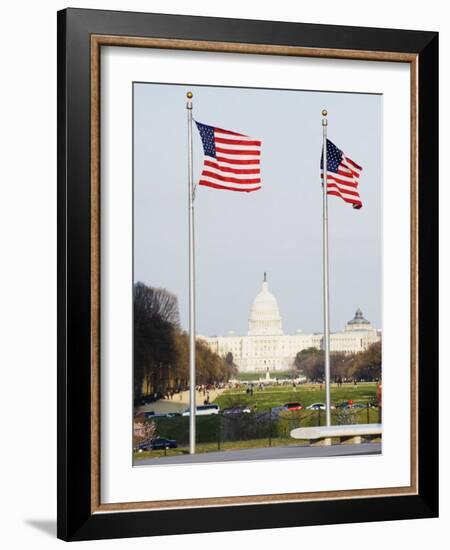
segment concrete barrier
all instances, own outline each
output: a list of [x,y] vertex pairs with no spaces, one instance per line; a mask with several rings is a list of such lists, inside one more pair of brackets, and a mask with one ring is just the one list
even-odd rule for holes
[[296,439],[309,440],[311,446],[326,446],[332,444],[332,438],[339,438],[341,444],[360,444],[363,439],[372,439],[381,437],[382,433],[382,424],[356,424],[354,425],[342,425],[324,426],[297,428],[290,432],[291,437]]

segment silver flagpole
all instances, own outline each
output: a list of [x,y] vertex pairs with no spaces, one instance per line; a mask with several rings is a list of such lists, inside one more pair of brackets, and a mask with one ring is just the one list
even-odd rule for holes
[[195,321],[195,259],[194,236],[194,196],[193,173],[193,154],[192,131],[192,114],[193,104],[191,100],[193,97],[192,91],[186,94],[188,100],[186,104],[188,125],[188,194],[189,216],[189,450],[190,454],[195,454],[196,448],[196,371],[195,334],[196,330]]
[[326,402],[326,425],[331,426],[331,409],[330,386],[330,350],[329,327],[329,281],[328,258],[328,211],[327,178],[327,127],[328,123],[327,118],[327,111],[323,109],[322,114],[324,118],[322,119],[323,135],[323,178],[322,182],[323,190],[323,296],[324,318],[324,344],[325,366],[325,380]]

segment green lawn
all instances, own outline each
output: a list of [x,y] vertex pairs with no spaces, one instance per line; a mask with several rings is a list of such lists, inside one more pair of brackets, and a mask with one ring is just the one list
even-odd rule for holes
[[[298,445],[300,441],[289,438],[274,438],[269,441],[269,439],[260,439],[240,441],[222,442],[200,443],[196,445],[196,452],[201,453],[237,450],[251,448],[259,448],[280,446],[293,445]],[[155,458],[167,456],[173,456],[186,455],[190,452],[188,446],[181,446],[176,449],[169,449],[165,452],[161,450],[140,452],[140,453],[134,452],[134,460],[140,460],[144,458]]]
[[[320,391],[320,384],[306,384],[298,386],[294,391],[292,385],[284,386],[269,386],[260,392],[255,385],[253,395],[246,394],[246,386],[239,389],[227,390],[214,401],[219,404],[222,409],[235,406],[247,405],[253,408],[256,404],[256,410],[267,410],[273,407],[281,406],[288,402],[297,401],[301,403],[305,407],[316,402],[325,402],[325,392],[324,385]],[[333,404],[340,403],[351,399],[356,403],[364,403],[376,401],[377,383],[360,383],[356,386],[349,384],[343,384],[340,388],[335,384],[331,384],[331,400]]]

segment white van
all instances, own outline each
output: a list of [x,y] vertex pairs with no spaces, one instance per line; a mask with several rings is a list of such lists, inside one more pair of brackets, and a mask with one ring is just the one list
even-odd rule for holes
[[[207,405],[198,405],[196,408],[196,416],[204,415],[219,414],[220,409],[219,405],[215,404],[209,404]],[[183,416],[189,416],[190,412],[188,408],[184,413],[183,411]]]

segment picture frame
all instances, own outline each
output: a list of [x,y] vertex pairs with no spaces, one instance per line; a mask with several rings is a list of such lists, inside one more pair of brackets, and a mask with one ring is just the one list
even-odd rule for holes
[[[252,529],[435,517],[438,513],[438,286],[438,34],[430,32],[366,28],[77,9],[58,11],[58,537],[64,540],[79,540]],[[359,60],[408,64],[410,68],[411,192],[409,199],[410,210],[411,358],[411,482],[409,486],[385,488],[239,496],[219,496],[215,498],[166,500],[106,504],[101,502],[100,366],[101,254],[100,246],[101,192],[100,105],[101,80],[100,51],[107,46],[134,48],[269,55],[281,60],[286,57]]]

